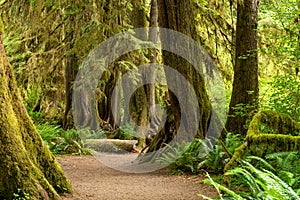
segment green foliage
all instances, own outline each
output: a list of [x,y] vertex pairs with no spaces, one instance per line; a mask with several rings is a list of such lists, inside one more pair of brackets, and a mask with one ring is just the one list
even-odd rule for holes
[[274,153],[266,155],[266,159],[276,170],[279,177],[287,183],[288,183],[288,185],[297,190],[297,193],[300,194],[300,156],[299,151],[293,151],[291,152],[284,152]]
[[[207,148],[207,149],[211,149],[198,165],[199,170],[200,169],[205,169],[206,171],[210,171],[215,173],[219,173],[223,171],[224,167],[229,160],[229,156],[227,153],[233,154],[233,153],[235,149],[236,148],[241,145],[242,141],[240,135],[231,133],[228,133],[224,143],[222,145],[220,140],[216,142],[218,143],[214,146],[213,147],[211,142]],[[227,151],[226,153],[224,149],[225,147],[228,152]]]
[[32,110],[36,106],[38,102],[41,97],[40,98],[41,89],[37,86],[32,86],[29,88],[27,88],[27,92],[28,93],[24,94],[24,99],[26,99],[26,101],[24,101],[25,107],[26,105],[27,110]]
[[260,1],[259,24],[258,28],[260,35],[261,64],[262,64],[261,68],[262,72],[265,72],[267,76],[271,73],[278,73],[278,69],[281,71],[292,72],[299,63],[299,49],[298,36],[300,28],[300,24],[297,20],[299,12],[298,4],[298,0],[292,0],[288,1],[284,0],[267,0],[263,1]]
[[202,141],[197,139],[196,138],[193,142],[186,144],[177,144],[176,147],[171,146],[167,144],[166,145],[169,150],[169,151],[165,152],[159,160],[159,162],[161,162],[166,163],[170,165],[174,165],[174,169],[172,169],[171,173],[181,174],[185,172],[197,173],[198,169],[197,168],[197,162],[199,162],[199,154],[201,150],[202,145]]
[[234,110],[234,114],[230,116],[232,117],[239,116],[244,117],[242,116],[247,116],[249,114],[249,110],[252,110],[254,107],[254,105],[252,105],[240,103],[241,104],[237,104],[233,107],[231,108]]
[[160,162],[163,162],[174,165],[174,169],[172,171],[175,173],[184,173],[182,172],[198,173],[203,170],[209,171],[214,173],[218,173],[222,172],[225,165],[229,160],[229,156],[224,149],[225,147],[228,153],[232,154],[237,147],[241,145],[242,141],[240,135],[229,133],[222,146],[221,141],[214,141],[214,139],[208,139],[202,140],[196,139],[190,143],[175,147],[167,146],[171,150],[161,156]]
[[238,176],[239,179],[243,180],[250,192],[252,197],[256,199],[300,199],[294,190],[286,183],[272,172],[264,169],[258,169],[248,162],[243,161],[243,167],[238,167],[232,170],[230,170],[224,175],[231,175]]
[[57,154],[69,154],[82,155],[89,154],[89,150],[85,147],[83,142],[79,136],[79,135],[77,131],[73,129],[66,131],[61,128],[61,127],[53,125],[47,124],[37,124],[36,127],[39,133],[47,146],[51,151],[52,153]]
[[0,11],[5,30],[4,39],[4,43],[8,58],[14,70],[14,73],[23,98],[30,110],[36,105],[37,101],[41,101],[41,106],[39,110],[45,114],[45,117],[52,117],[52,113],[57,114],[56,118],[63,118],[62,114],[65,107],[65,91],[60,89],[65,87],[65,68],[70,61],[75,57],[76,62],[72,64],[72,70],[76,71],[83,60],[90,52],[94,48],[99,44],[111,36],[130,28],[132,3],[124,0],[118,1],[74,1],[71,3],[65,0],[59,1],[41,1],[32,0],[28,1],[7,1],[1,3]]
[[85,140],[88,139],[104,139],[108,137],[106,136],[110,133],[109,132],[103,129],[95,131],[96,130],[92,130],[88,128],[84,129],[80,129],[79,128],[78,133],[81,139]]
[[60,134],[62,130],[59,126],[56,126],[48,124],[37,124],[36,127],[39,133],[47,146],[50,150],[54,147],[55,143],[55,142],[60,136]]
[[[238,200],[243,200],[244,198],[235,192],[216,182],[210,177],[209,173],[206,173],[206,177],[207,175],[208,179],[203,180],[203,183],[208,184],[214,186],[218,193],[220,197],[220,199],[223,199],[222,195],[222,191],[223,192],[233,197],[233,199]],[[202,194],[198,194],[198,196],[203,198],[205,199],[212,200],[212,198],[210,198]],[[228,199],[230,198],[225,198]]]
[[136,131],[135,132],[134,127],[128,124],[125,125],[120,127],[119,130],[118,139],[131,140],[135,139]]
[[[233,191],[217,183],[208,175],[208,179],[203,181],[204,183],[212,185],[216,188],[220,195],[220,199],[223,199],[224,196],[227,199],[259,199],[263,200],[270,199],[300,199],[299,195],[297,194],[291,186],[273,172],[265,169],[259,169],[255,167],[249,162],[245,161],[241,161],[242,165],[226,172],[225,175],[231,177],[231,180],[236,181],[240,186],[240,184],[245,188],[240,191]],[[202,195],[206,199],[211,199]]]
[[299,173],[300,171],[300,156],[298,151],[294,151],[290,152],[284,152],[274,153],[266,155],[266,158],[276,169],[281,170],[288,170],[294,172],[298,171]]
[[260,36],[259,46],[260,46],[260,79],[261,103],[261,107],[264,109],[270,109],[278,111],[280,113],[286,113],[293,117],[296,121],[300,121],[300,92],[299,75],[296,77],[296,68],[299,68],[300,51],[299,36],[300,27],[299,14],[299,1],[295,0],[285,1],[287,0],[265,0],[260,2],[260,7],[258,28]]
[[210,143],[205,144],[205,148],[208,150],[207,153],[203,159],[201,159],[201,160],[197,167],[199,169],[205,169],[208,171],[210,171],[216,173],[222,172],[223,168],[225,164],[228,159],[228,155],[223,151],[223,149],[222,145],[218,142],[214,147],[211,141],[208,142]]
[[45,120],[45,114],[41,112],[36,112],[29,110],[28,109],[28,113],[31,118],[35,124],[39,124],[46,123]]
[[82,155],[89,154],[89,153],[88,149],[86,149],[83,142],[75,129],[70,129],[72,130],[64,131],[62,132],[61,137],[64,139],[58,143],[55,148],[57,152],[58,153],[65,152],[63,153],[71,154]]
[[109,130],[101,129],[97,131],[87,130],[84,129],[81,131],[84,138],[89,139],[103,139],[107,138],[112,139],[131,140],[137,139],[136,138],[136,131],[133,126],[129,124],[124,124],[126,125],[121,126],[115,130]]
[[20,189],[18,189],[18,192],[13,194],[14,197],[13,200],[29,200],[30,199],[30,195],[28,193],[20,191],[22,190]]
[[262,105],[263,108],[276,110],[276,111],[280,113],[284,113],[288,114],[292,117],[297,121],[300,121],[300,81],[299,77],[296,76],[291,74],[288,74],[284,75],[279,75],[274,77],[274,81],[269,82],[270,88],[270,89],[264,98],[268,101],[264,101]]

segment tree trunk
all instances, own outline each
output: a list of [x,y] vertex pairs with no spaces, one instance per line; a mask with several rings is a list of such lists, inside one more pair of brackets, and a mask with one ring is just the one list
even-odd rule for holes
[[65,88],[66,94],[65,101],[66,99],[65,106],[65,111],[63,119],[63,128],[66,130],[70,128],[73,128],[73,117],[71,112],[72,102],[72,93],[73,83],[75,80],[77,72],[78,61],[75,54],[71,54],[73,55],[68,56],[65,69]]
[[228,119],[226,123],[226,128],[228,132],[239,133],[245,136],[247,131],[246,125],[249,118],[257,108],[259,91],[258,84],[258,58],[257,49],[258,37],[257,32],[258,10],[258,0],[244,0],[242,1],[238,1],[237,10],[236,44],[236,51],[234,71],[234,75],[233,88],[229,110]]
[[[148,123],[148,116],[147,97],[146,88],[144,87],[140,87],[134,92],[130,106],[131,107],[130,112],[130,116],[132,116],[133,122],[134,124],[138,125],[139,129],[138,127],[135,131],[137,135],[137,138],[138,142],[135,148],[136,151],[140,152],[144,146],[146,141],[146,130],[142,127],[147,127]],[[134,12],[135,11],[133,16],[131,16],[131,20],[134,28],[142,28],[147,26],[147,14],[144,9],[145,1],[139,1],[135,0],[133,7]],[[147,32],[139,32],[137,36],[137,37],[142,39],[145,40],[147,39]],[[142,59],[138,59],[136,64],[139,66],[143,65],[146,62]],[[124,92],[124,96],[127,95]]]
[[54,157],[42,141],[25,109],[14,79],[11,67],[8,62],[1,39],[0,40],[0,144],[1,148],[0,153],[0,199],[14,199],[14,194],[18,194],[23,198],[27,193],[31,199],[59,199],[58,193],[71,192],[71,186],[64,174],[62,169]]
[[[199,123],[197,134],[197,137],[204,138],[208,127],[211,107],[209,102],[208,95],[205,89],[205,84],[203,78],[192,65],[179,56],[163,50],[163,58],[164,64],[173,68],[186,78],[193,87],[195,93],[198,101],[198,104],[201,109],[199,114],[202,121],[194,123]],[[192,1],[188,0],[184,1],[166,0],[158,0],[158,18],[160,27],[172,29],[180,32],[196,40],[197,40],[196,25],[195,21],[196,15]],[[170,110],[164,129],[157,134],[149,147],[149,151],[153,151],[157,150],[165,144],[170,142],[174,137],[180,125],[181,119],[182,117],[184,122],[189,122],[194,120],[185,117],[187,116],[181,116],[181,109],[177,97],[169,90],[170,104]],[[170,77],[166,72],[167,85],[173,84],[177,89],[182,87],[180,80],[175,80],[174,77]],[[184,102],[189,108],[193,109],[194,105],[188,95],[186,97]],[[176,46],[176,38],[161,38],[161,40],[171,41],[175,44],[164,44],[167,45],[172,45]],[[188,133],[190,128],[184,125],[184,131]],[[187,95],[186,91],[180,91],[183,93],[177,95],[183,96]],[[179,48],[189,48],[188,46]],[[187,140],[192,138],[186,138]]]
[[[157,49],[153,49],[152,52],[153,55],[150,55],[150,59],[151,63],[152,64],[154,69],[152,74],[148,75],[151,77],[149,79],[151,83],[146,85],[145,87],[147,98],[149,114],[150,124],[148,128],[147,134],[147,138],[149,138],[156,134],[158,130],[160,123],[160,119],[159,121],[157,114],[156,116],[156,111],[155,90],[155,84],[156,72],[155,67],[157,56]],[[157,28],[155,29],[150,29],[149,31],[149,35],[148,37],[150,42],[157,44],[158,40],[158,9],[157,0],[152,0],[151,6],[150,17],[150,27]]]

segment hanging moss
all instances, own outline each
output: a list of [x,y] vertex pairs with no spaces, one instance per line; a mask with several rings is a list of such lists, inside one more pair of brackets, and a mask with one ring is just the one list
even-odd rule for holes
[[256,114],[253,118],[249,126],[245,140],[244,144],[235,150],[235,152],[229,163],[225,167],[225,171],[233,167],[238,160],[247,152],[255,155],[262,156],[268,153],[272,152],[291,151],[296,150],[300,151],[300,124],[293,120],[289,115],[285,114],[280,114],[274,111],[268,110],[263,110]]
[[[124,0],[118,1],[96,1],[92,0],[84,1],[69,1],[36,0],[32,1],[9,1],[2,5],[0,9],[6,32],[4,44],[11,64],[12,64],[18,85],[21,89],[23,99],[27,102],[28,109],[44,113],[45,118],[49,118],[62,123],[65,107],[67,103],[66,96],[71,96],[73,80],[69,80],[67,74],[70,74],[66,69],[69,62],[72,77],[76,77],[76,71],[83,60],[89,53],[95,47],[109,37],[129,28],[130,3]],[[68,82],[69,91],[64,85]],[[76,62],[71,63],[73,58]],[[69,111],[64,114],[68,115]]]

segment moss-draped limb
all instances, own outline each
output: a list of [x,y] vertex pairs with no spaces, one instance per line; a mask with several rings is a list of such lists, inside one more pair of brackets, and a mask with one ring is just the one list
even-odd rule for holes
[[[249,150],[254,154],[261,156],[268,152],[276,152],[297,150],[300,151],[300,124],[296,122],[293,118],[286,114],[280,114],[274,111],[268,110],[264,110],[259,112],[255,115],[250,123],[245,140],[244,144],[235,150],[235,152],[230,162],[226,165],[224,170],[226,171],[234,166],[237,160],[241,158],[244,153]],[[263,133],[267,131],[268,133]]]

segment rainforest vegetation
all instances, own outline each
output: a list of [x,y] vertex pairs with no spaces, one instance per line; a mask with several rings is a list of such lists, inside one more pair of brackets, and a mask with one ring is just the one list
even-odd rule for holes
[[[92,0],[57,0],[0,0],[1,22],[0,47],[0,199],[59,199],[61,194],[73,192],[72,186],[55,157],[61,155],[95,155],[102,144],[101,150],[112,147],[105,143],[97,144],[101,140],[111,140],[115,146],[109,150],[117,154],[120,149],[138,154],[138,162],[153,162],[166,165],[174,175],[190,174],[205,176],[204,183],[213,186],[219,195],[210,198],[198,193],[203,199],[300,199],[300,0],[294,0]],[[90,67],[102,59],[110,59],[125,45],[131,51],[120,54],[109,63],[99,78]],[[129,43],[117,40],[112,43],[104,43],[116,35],[130,32],[132,37]],[[183,42],[177,40],[177,36],[163,30],[170,30],[183,34],[201,48],[200,54],[188,39]],[[224,98],[219,91],[219,85],[208,85],[207,80],[216,79],[219,72]],[[157,66],[168,66],[181,75],[182,79],[172,75],[171,71]],[[138,69],[148,64],[154,66],[148,74]],[[179,130],[188,137],[183,140],[176,140]],[[183,79],[193,92],[194,100],[184,85]],[[198,109],[195,115],[184,114],[188,110]],[[105,51],[99,49],[99,44],[107,44]],[[195,65],[205,66],[201,74]],[[89,81],[94,78],[90,83],[94,88],[83,87]],[[154,82],[158,78],[163,80],[164,84]],[[164,118],[157,115],[161,112],[165,113]],[[124,81],[123,77],[127,77],[129,81]],[[176,94],[175,88],[180,88]]]

